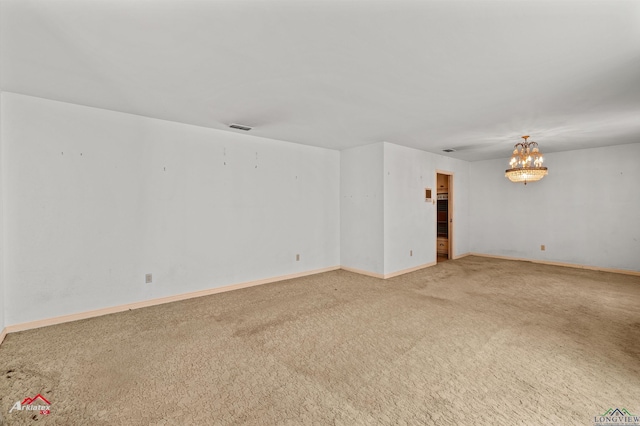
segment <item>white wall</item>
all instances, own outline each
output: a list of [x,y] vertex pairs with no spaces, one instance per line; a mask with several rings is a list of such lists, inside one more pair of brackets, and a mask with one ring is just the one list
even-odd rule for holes
[[[340,264],[340,152],[198,127],[8,93],[2,93],[3,194],[5,202],[5,247],[6,319],[8,325],[238,283],[335,266]],[[144,273],[153,273],[153,284],[144,284]]]
[[4,146],[2,140],[2,102],[0,102],[0,334],[5,327],[5,307],[6,303],[5,294],[4,263],[4,257],[5,253],[4,246],[5,235],[4,230],[4,200],[5,192],[3,184],[3,176],[5,167],[4,164]]
[[[428,187],[433,189],[433,197],[436,193],[436,176],[437,170],[453,172],[453,182],[454,210],[452,216],[454,220],[453,247],[454,257],[468,252],[468,163],[463,161],[389,143],[384,143],[384,231],[385,275],[431,263],[436,261],[436,205],[424,201],[424,189]],[[414,256],[409,256],[412,249]]]
[[383,182],[383,143],[377,143],[341,151],[340,187],[341,197],[340,213],[341,229],[341,266],[384,275],[384,240],[383,195],[384,191]]
[[[4,270],[4,207],[3,199],[5,193],[3,185],[4,158],[2,138],[2,112],[1,101],[0,104],[0,333],[5,329],[5,309],[6,301],[4,287],[5,289]],[[2,55],[0,55],[0,82],[4,81],[3,80],[1,73],[4,68],[2,62]],[[0,7],[0,23],[2,20],[3,7]]]
[[[2,142],[2,102],[0,102],[0,334],[5,327],[5,309],[6,301],[4,293],[4,256],[5,252],[4,245],[4,203],[3,201],[5,193],[3,184],[4,164],[4,146]],[[4,81],[3,80],[1,72],[4,68],[2,62],[2,56],[0,53],[0,82]],[[0,7],[0,23],[2,20],[3,7]],[[0,91],[0,97],[3,95]]]
[[[511,183],[504,175],[508,159],[492,160],[470,163],[470,197],[471,219],[470,244],[473,252],[538,260],[543,260],[599,267],[640,271],[640,169],[639,165],[640,143],[637,144],[545,154],[545,163],[549,169],[549,175],[540,181],[524,185]],[[542,244],[546,245],[546,251],[539,250]]]
[[[3,92],[0,107],[0,204],[0,250],[0,329],[9,325],[249,281],[341,265],[385,276],[436,261],[435,205],[424,202],[424,187],[435,189],[436,170],[454,172],[454,257],[471,252],[640,271],[640,191],[636,188],[640,179],[640,144],[548,154],[549,177],[526,186],[510,183],[504,176],[507,160],[491,160],[471,163],[392,144],[377,143],[340,152],[46,100]],[[154,274],[154,283],[144,284],[144,273]]]
[[386,275],[431,263],[436,261],[436,205],[424,201],[424,187],[435,188],[436,169],[454,172],[454,206],[455,210],[454,257],[468,252],[468,162],[383,142],[341,151],[341,262],[343,266],[381,275]]

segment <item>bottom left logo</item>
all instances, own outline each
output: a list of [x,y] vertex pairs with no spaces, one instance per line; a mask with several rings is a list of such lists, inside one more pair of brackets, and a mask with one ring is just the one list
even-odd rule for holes
[[[46,415],[50,414],[50,402],[40,394],[38,394],[32,398],[27,397],[21,402],[17,401],[10,410],[9,413],[13,412],[14,410],[21,411],[39,411],[41,414]],[[42,403],[47,405],[41,405]]]

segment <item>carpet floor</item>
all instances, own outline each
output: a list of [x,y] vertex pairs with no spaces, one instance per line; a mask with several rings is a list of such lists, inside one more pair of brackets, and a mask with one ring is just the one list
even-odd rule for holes
[[[0,412],[6,424],[103,425],[493,425],[594,425],[594,418],[614,407],[634,414],[640,413],[640,277],[529,263],[468,256],[388,280],[375,279],[342,270],[7,335],[0,349]],[[40,394],[50,402],[50,414],[10,410],[17,401]]]

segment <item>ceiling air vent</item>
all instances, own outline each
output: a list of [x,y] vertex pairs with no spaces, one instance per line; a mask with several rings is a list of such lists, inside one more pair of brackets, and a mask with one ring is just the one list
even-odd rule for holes
[[454,152],[457,150],[450,148],[446,149],[441,150],[444,152],[449,152],[447,153]]
[[252,129],[252,127],[244,125],[232,123],[232,124],[229,125],[230,128],[239,129],[239,130],[248,131]]

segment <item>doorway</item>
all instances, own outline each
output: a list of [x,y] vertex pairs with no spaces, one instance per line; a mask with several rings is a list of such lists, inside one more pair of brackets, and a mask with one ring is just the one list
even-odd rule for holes
[[437,262],[447,261],[453,257],[453,200],[453,172],[437,171],[436,177],[437,189],[436,238],[436,246]]

